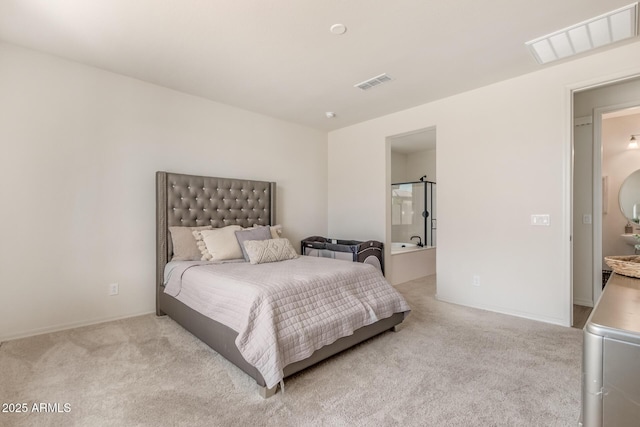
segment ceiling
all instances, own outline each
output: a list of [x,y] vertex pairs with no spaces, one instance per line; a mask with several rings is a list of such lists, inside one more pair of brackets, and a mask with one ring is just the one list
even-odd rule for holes
[[[394,0],[235,0],[0,0],[0,40],[51,54],[184,92],[325,131],[332,130],[541,69],[523,44],[527,41],[628,4],[630,0]],[[352,86],[384,72],[394,80],[365,92]],[[335,23],[345,24],[347,31],[342,35],[334,35],[328,30]],[[327,119],[326,111],[336,112],[336,118]]]

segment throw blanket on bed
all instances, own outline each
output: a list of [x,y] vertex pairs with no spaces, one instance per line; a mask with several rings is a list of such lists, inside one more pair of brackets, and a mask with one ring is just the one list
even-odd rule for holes
[[199,312],[237,331],[236,345],[245,359],[258,369],[270,389],[282,380],[285,366],[308,357],[316,350],[354,332],[359,328],[391,316],[395,313],[409,311],[409,306],[401,295],[388,283],[377,269],[370,265],[330,259],[302,256],[292,260],[254,265],[247,263],[209,264],[185,262],[172,266],[164,291]]

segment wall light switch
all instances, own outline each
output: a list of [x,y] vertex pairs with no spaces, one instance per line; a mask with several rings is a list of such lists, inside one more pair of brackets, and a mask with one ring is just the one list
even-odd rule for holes
[[549,226],[550,224],[550,215],[548,214],[533,214],[535,215],[531,215],[531,225],[538,226]]
[[584,214],[582,220],[583,224],[591,224],[592,222],[592,216],[589,214]]

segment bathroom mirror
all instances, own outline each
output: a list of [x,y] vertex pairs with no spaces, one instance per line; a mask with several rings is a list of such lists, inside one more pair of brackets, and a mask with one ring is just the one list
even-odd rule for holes
[[640,169],[639,169],[629,175],[620,187],[619,196],[619,200],[620,208],[624,216],[631,222],[636,224],[640,224]]

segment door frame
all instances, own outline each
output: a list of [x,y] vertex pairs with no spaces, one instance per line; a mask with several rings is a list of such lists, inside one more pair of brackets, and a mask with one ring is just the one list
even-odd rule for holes
[[603,211],[602,160],[603,145],[602,140],[602,115],[617,111],[640,106],[640,100],[636,100],[602,107],[594,108],[593,113],[593,220],[593,292],[594,306],[600,297],[602,292],[602,261],[603,257],[602,252],[602,233]]
[[[602,114],[639,105],[640,99],[623,103],[595,108],[592,112],[593,134],[593,209],[592,213],[593,251],[592,265],[593,283],[593,302],[594,308],[602,293],[602,142],[601,138]],[[635,79],[640,78],[640,69],[632,72],[619,73],[568,86],[566,88],[569,117],[568,135],[569,141],[568,147],[570,154],[567,161],[568,176],[566,180],[568,198],[564,204],[568,207],[565,219],[569,225],[569,264],[568,268],[570,313],[569,320],[569,326],[573,325],[574,316],[573,309],[573,243],[574,225],[573,218],[574,208],[573,204],[574,196],[574,128],[575,124],[574,97],[576,93],[598,88]]]

